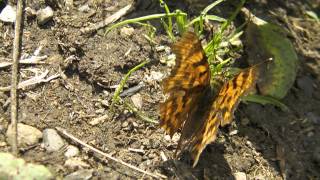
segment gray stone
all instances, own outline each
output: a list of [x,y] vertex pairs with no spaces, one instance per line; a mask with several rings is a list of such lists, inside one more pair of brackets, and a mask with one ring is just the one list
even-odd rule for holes
[[81,12],[85,12],[86,13],[90,11],[90,8],[88,4],[86,4],[81,6],[77,9]]
[[125,37],[129,37],[133,35],[134,31],[134,28],[130,27],[124,27],[120,29],[120,32],[121,36]]
[[89,169],[81,169],[83,170],[79,170],[74,172],[70,174],[65,177],[64,176],[64,180],[87,180],[91,178],[93,174],[93,170]]
[[11,22],[11,23],[15,22],[16,18],[16,12],[15,8],[9,5],[7,5],[0,13],[0,21],[7,22]]
[[136,94],[132,96],[131,95],[131,99],[135,107],[138,107],[136,108],[141,109],[143,105],[143,103],[142,96],[138,93]]
[[52,129],[45,129],[43,132],[43,140],[44,148],[49,152],[54,152],[59,150],[64,146],[64,142],[63,140],[57,132],[56,130]]
[[316,124],[320,124],[320,116],[319,116],[312,112],[308,112],[306,115],[307,119],[309,119],[312,123]]
[[69,158],[72,157],[77,156],[79,153],[79,149],[76,147],[72,145],[69,145],[67,148],[66,152],[64,153],[65,157]]
[[46,8],[38,10],[37,13],[37,22],[39,25],[43,25],[53,18],[53,11],[51,7],[47,6]]
[[238,172],[234,173],[234,176],[235,180],[246,180],[247,178],[246,174],[243,172]]
[[69,168],[73,169],[80,168],[88,168],[91,166],[89,165],[80,158],[76,157],[74,157],[66,160],[64,165]]

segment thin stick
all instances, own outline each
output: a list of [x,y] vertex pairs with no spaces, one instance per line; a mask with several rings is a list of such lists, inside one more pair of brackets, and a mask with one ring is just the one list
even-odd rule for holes
[[129,4],[112,15],[108,17],[101,22],[99,22],[88,27],[80,29],[81,32],[86,34],[87,33],[95,32],[96,31],[102,28],[103,28],[111,23],[115,22],[116,21],[121,17],[127,14],[130,9],[131,9],[132,5],[133,4]]
[[160,174],[154,174],[150,172],[146,171],[145,171],[123,161],[115,158],[110,155],[103,152],[85,143],[74,136],[68,133],[65,129],[58,127],[56,127],[57,132],[58,131],[72,140],[80,144],[85,147],[86,147],[94,152],[99,154],[105,157],[114,161],[115,162],[119,163],[132,169],[155,178],[160,179],[164,179],[168,178],[164,175]]
[[8,134],[8,138],[10,142],[12,153],[17,156],[18,154],[17,132],[18,112],[18,107],[17,109],[18,103],[17,91],[18,81],[18,66],[21,53],[21,43],[22,39],[23,23],[23,11],[24,1],[22,0],[18,0],[17,3],[17,10],[15,26],[15,33],[13,49],[13,62],[12,66],[11,95],[11,123],[9,128],[11,129],[12,134]]
[[[37,64],[45,64],[45,62],[41,61],[47,58],[47,56],[32,56],[29,58],[20,60],[19,63],[20,64],[32,65]],[[12,62],[0,62],[0,69],[3,68],[9,67],[14,63]]]
[[[49,72],[47,69],[46,71],[39,75],[19,83],[16,89],[23,89],[28,87],[29,86],[39,84],[39,83],[48,82],[52,80],[60,77],[61,76],[60,74],[56,74],[49,77],[45,79],[45,78]],[[8,91],[13,87],[11,86],[7,86],[5,87],[0,87],[0,92],[4,92]]]

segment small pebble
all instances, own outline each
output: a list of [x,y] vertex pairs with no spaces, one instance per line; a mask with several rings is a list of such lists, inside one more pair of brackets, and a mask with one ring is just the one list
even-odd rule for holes
[[123,128],[124,128],[128,127],[129,123],[128,121],[124,121],[121,126]]
[[309,112],[306,114],[307,118],[308,119],[315,124],[320,124],[320,116],[319,116],[312,112]]
[[232,136],[238,134],[238,130],[234,130],[230,132],[229,135]]
[[109,115],[105,114],[99,117],[94,118],[88,123],[93,126],[94,126],[98,124],[103,123],[107,118],[108,120],[108,116]]
[[66,160],[64,165],[69,168],[73,169],[80,168],[88,168],[91,166],[89,165],[80,158],[76,157],[72,157],[74,158],[70,158]]
[[[18,143],[19,147],[26,147],[34,145],[38,143],[42,136],[42,135],[41,131],[36,128],[35,128],[31,126],[20,123],[17,124],[18,138]],[[7,137],[8,135],[8,134],[12,134],[11,129],[12,128],[8,128],[7,133]]]
[[246,180],[247,178],[246,174],[243,172],[238,172],[234,173],[234,176],[235,180]]
[[43,140],[44,148],[49,152],[55,152],[59,150],[64,146],[64,142],[60,135],[58,134],[56,130],[52,129],[45,129],[43,132]]
[[76,156],[79,154],[79,149],[76,147],[72,145],[69,145],[67,148],[66,153],[65,151],[64,156],[68,158]]
[[132,122],[133,127],[137,128],[139,126],[138,123],[134,122]]
[[93,175],[93,170],[91,169],[83,169],[76,171],[64,177],[64,180],[89,180]]
[[155,81],[159,81],[163,79],[164,75],[163,73],[155,71],[151,71],[149,76],[147,76],[145,77],[146,81],[150,82]]
[[73,0],[65,0],[65,6],[69,8],[73,7]]
[[250,120],[247,118],[242,118],[241,121],[241,125],[246,126],[250,123]]
[[6,142],[0,142],[0,147],[4,147],[8,145],[7,144]]
[[38,10],[37,13],[37,22],[39,25],[43,25],[49,21],[53,18],[53,11],[51,7],[47,6],[46,8]]
[[78,10],[81,12],[85,12],[86,13],[90,11],[90,8],[88,4],[86,4],[84,5],[79,7]]
[[105,110],[104,108],[99,108],[101,109],[98,109],[94,112],[97,114],[102,114],[106,111]]
[[132,35],[134,32],[134,28],[130,27],[125,27],[121,28],[120,32],[121,36],[126,37],[132,36]]
[[165,50],[165,46],[161,45],[162,46],[156,46],[155,49],[157,52],[164,51]]
[[131,99],[133,103],[135,106],[136,107],[139,109],[141,109],[143,105],[143,102],[142,97],[138,92],[136,95],[135,93],[132,97],[131,95]]
[[170,54],[172,55],[168,55],[166,61],[167,66],[170,67],[174,67],[176,63],[175,62],[176,57],[175,54]]
[[0,13],[0,21],[13,23],[14,21],[15,23],[16,17],[16,12],[15,8],[9,5],[7,5],[7,7],[6,5],[4,9],[2,9],[2,11]]

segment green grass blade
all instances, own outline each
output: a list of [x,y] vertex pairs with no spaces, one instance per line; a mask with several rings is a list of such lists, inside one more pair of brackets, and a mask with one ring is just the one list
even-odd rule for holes
[[112,30],[116,28],[127,24],[139,22],[144,21],[155,19],[157,19],[169,17],[174,17],[178,15],[182,15],[187,16],[187,14],[182,12],[178,13],[171,13],[167,14],[161,13],[163,14],[157,14],[149,15],[141,17],[130,19],[125,20],[115,24],[108,28],[107,29],[105,33],[105,35],[109,33]]
[[111,109],[113,109],[114,104],[118,102],[120,98],[120,94],[122,91],[124,86],[131,74],[144,66],[148,63],[149,63],[149,60],[145,60],[147,61],[144,61],[136,66],[130,70],[129,71],[124,77],[121,81],[118,88],[116,90],[112,99]]
[[214,2],[206,7],[201,13],[202,15],[206,15],[208,12],[209,11],[216,6],[226,0],[218,0]]

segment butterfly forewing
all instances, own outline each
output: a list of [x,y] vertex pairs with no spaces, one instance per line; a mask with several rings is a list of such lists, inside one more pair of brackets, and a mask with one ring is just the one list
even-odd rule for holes
[[191,32],[186,32],[179,41],[172,46],[172,49],[176,56],[176,65],[172,71],[170,76],[165,79],[162,84],[164,92],[169,96],[166,101],[160,105],[160,125],[165,129],[168,134],[172,136],[177,130],[181,129],[184,123],[188,117],[190,110],[200,94],[201,94],[203,89],[209,85],[210,81],[209,67],[201,43],[198,38],[195,34]]

